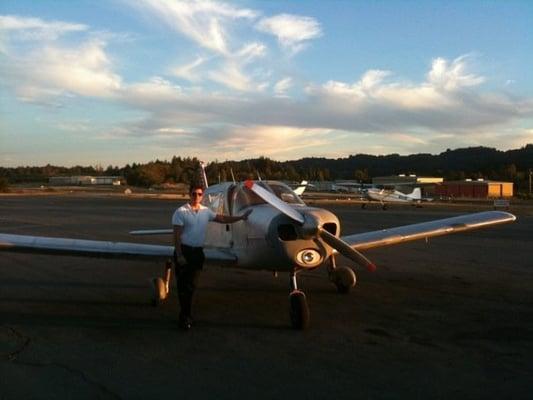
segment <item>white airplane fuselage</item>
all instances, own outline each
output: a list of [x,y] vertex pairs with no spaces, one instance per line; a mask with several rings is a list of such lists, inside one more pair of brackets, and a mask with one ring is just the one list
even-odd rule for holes
[[412,193],[406,194],[396,190],[390,190],[373,188],[369,188],[366,193],[370,200],[378,201],[384,203],[390,202],[395,203],[404,203],[417,202],[421,201],[421,197],[420,188],[415,188]]
[[[235,255],[237,259],[237,267],[250,269],[280,271],[299,269],[313,269],[321,266],[332,254],[333,250],[328,246],[305,232],[305,223],[301,227],[284,214],[268,204],[248,204],[244,201],[237,200],[244,198],[246,190],[242,185],[223,183],[211,186],[205,191],[203,204],[211,208],[216,212],[233,215],[239,215],[253,207],[253,211],[246,221],[242,221],[232,224],[209,223],[205,243],[205,248],[213,248],[224,249]],[[308,207],[299,200],[300,204],[293,204],[294,208],[304,215],[306,220],[316,222],[338,236],[340,235],[340,224],[338,218],[332,213],[323,209]],[[302,258],[307,255],[306,261]]]

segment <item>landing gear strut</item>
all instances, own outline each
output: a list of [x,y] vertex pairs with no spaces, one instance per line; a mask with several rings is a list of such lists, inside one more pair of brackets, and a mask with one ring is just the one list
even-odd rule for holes
[[336,266],[335,257],[331,255],[330,259],[330,263],[328,266],[328,273],[330,281],[336,286],[339,293],[346,294],[350,292],[351,288],[355,286],[356,282],[356,276],[352,269],[344,266],[338,267]]
[[152,279],[151,282],[153,293],[151,302],[153,306],[158,306],[164,302],[168,296],[169,290],[169,284],[171,277],[172,265],[172,261],[168,260],[165,264],[165,268],[162,277],[157,277]]
[[305,294],[297,288],[296,271],[292,271],[290,274],[290,293],[289,297],[290,305],[290,314],[291,324],[294,329],[302,330],[307,328],[309,326],[310,314]]

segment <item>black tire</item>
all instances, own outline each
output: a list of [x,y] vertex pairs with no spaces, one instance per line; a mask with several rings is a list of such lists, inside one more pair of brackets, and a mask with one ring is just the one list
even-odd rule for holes
[[310,314],[305,294],[300,291],[296,290],[291,293],[289,297],[290,303],[290,316],[292,328],[299,330],[304,330],[309,326]]
[[334,272],[334,277],[333,282],[336,287],[338,292],[342,294],[348,294],[353,286],[355,286],[356,282],[356,277],[354,272],[350,268],[346,267],[338,267]]

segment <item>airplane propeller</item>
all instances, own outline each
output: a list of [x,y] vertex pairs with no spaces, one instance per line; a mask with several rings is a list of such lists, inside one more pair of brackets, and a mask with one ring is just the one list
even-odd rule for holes
[[350,259],[361,266],[366,267],[368,271],[373,272],[376,270],[376,265],[361,253],[355,249],[354,249],[341,239],[322,228],[318,228],[318,232],[323,241],[336,250],[341,254],[346,257]]
[[376,270],[376,265],[373,263],[361,253],[339,238],[318,225],[319,221],[311,221],[295,209],[264,188],[250,180],[247,180],[244,185],[268,203],[293,220],[302,226],[305,233],[311,233],[314,235],[318,234],[323,241],[339,253],[372,272]]
[[280,199],[272,193],[261,186],[254,183],[254,181],[246,180],[244,185],[255,193],[265,201],[289,217],[300,224],[303,225],[305,221],[304,216],[292,207]]

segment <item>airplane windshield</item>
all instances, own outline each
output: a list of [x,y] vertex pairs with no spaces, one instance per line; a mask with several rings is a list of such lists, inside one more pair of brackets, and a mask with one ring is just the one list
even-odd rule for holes
[[[287,186],[278,182],[268,182],[268,185],[265,181],[257,183],[265,189],[275,194],[279,198],[285,202],[291,204],[297,204],[304,205],[303,201]],[[252,191],[243,186],[236,190],[234,196],[234,209],[238,212],[246,207],[255,205],[266,204],[264,200]]]
[[281,183],[277,182],[269,182],[267,187],[267,185],[262,185],[271,191],[279,198],[285,202],[291,204],[299,204],[303,205],[304,204],[302,200],[287,186]]
[[252,191],[245,187],[242,187],[236,190],[234,201],[234,206],[236,211],[239,211],[249,206],[257,205],[262,204],[266,204],[266,202]]

